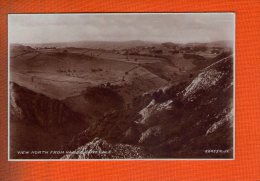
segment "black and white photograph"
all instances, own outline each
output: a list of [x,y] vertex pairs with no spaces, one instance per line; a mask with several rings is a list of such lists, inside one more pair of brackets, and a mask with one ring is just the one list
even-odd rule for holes
[[57,14],[8,14],[8,21],[8,114],[8,140],[9,160],[93,160],[101,159],[126,160],[135,159],[158,160],[195,159],[234,159],[235,149],[235,15],[231,13],[67,13]]

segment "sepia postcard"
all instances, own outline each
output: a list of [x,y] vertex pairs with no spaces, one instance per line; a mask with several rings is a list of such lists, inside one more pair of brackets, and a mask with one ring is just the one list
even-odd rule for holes
[[125,160],[134,159],[165,159],[169,160],[180,159],[234,159],[235,146],[235,93],[234,88],[235,84],[235,13],[74,13],[58,14],[8,14],[8,21],[8,87],[8,109],[8,131],[9,160],[56,160],[121,159]]

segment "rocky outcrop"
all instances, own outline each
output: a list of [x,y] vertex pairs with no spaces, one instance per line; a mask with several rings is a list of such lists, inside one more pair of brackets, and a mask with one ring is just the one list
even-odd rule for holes
[[155,127],[151,127],[147,129],[147,130],[142,133],[140,138],[139,141],[140,144],[155,144],[160,141],[160,140],[162,137],[162,130],[160,126],[153,126]]
[[224,109],[224,116],[222,116],[222,118],[218,121],[213,123],[211,127],[207,130],[206,135],[206,136],[215,132],[225,124],[227,124],[230,126],[228,127],[233,127],[233,110],[231,107],[229,112],[227,112],[227,109]]
[[223,75],[223,73],[221,72],[219,72],[214,69],[209,69],[211,70],[205,71],[201,73],[194,79],[190,85],[186,87],[183,94],[184,98],[190,97],[189,98],[190,101],[192,99],[192,95],[195,95],[195,93],[202,90],[206,90],[215,85]]
[[153,115],[154,112],[158,112],[159,110],[159,112],[163,110],[170,110],[172,108],[171,105],[173,103],[173,99],[172,101],[171,99],[161,103],[155,103],[155,99],[153,99],[146,107],[142,109],[139,113],[142,117],[141,119],[137,121],[137,123],[144,124],[152,124],[150,123],[152,119],[149,118]]
[[128,158],[132,159],[149,158],[149,154],[146,153],[143,148],[140,147],[127,144],[119,144],[121,143],[116,144],[112,144],[107,142],[107,141],[97,137],[93,139],[93,140],[86,144],[80,147],[73,151],[69,152],[61,158],[64,159],[119,159]]

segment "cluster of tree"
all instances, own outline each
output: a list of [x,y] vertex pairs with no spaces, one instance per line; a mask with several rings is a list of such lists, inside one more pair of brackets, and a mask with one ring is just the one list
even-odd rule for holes
[[92,72],[96,72],[103,71],[103,69],[99,68],[96,69],[92,68],[91,70]]
[[196,54],[184,53],[183,56],[185,59],[191,59],[200,60],[204,60],[206,59],[202,56]]
[[192,48],[194,49],[192,50],[196,51],[200,51],[204,52],[207,51],[208,48],[205,46],[196,46]]
[[180,49],[188,53],[189,52],[196,52],[200,51],[204,52],[208,50],[209,49],[205,46],[201,45],[197,46],[191,46],[183,47]]
[[163,52],[164,51],[160,49],[156,49],[156,50],[151,51],[156,54],[162,54]]
[[56,49],[56,47],[45,47],[42,49]]
[[62,69],[58,69],[57,72],[66,73],[72,73],[77,71],[74,69],[73,70],[69,69],[66,70]]

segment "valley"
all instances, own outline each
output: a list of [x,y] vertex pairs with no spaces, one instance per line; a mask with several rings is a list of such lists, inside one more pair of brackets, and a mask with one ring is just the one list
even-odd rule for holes
[[[36,158],[47,159],[70,159],[139,158],[228,158],[232,157],[233,81],[233,63],[232,48],[226,43],[200,43],[190,44],[160,43],[137,41],[128,42],[91,42],[40,44],[28,45],[10,44],[10,75],[9,86],[10,102],[11,154],[12,158],[32,159]],[[18,155],[16,150],[52,151],[73,151],[78,150],[82,154],[44,155]],[[203,151],[213,147],[223,150],[230,150],[223,154],[207,154]]]

